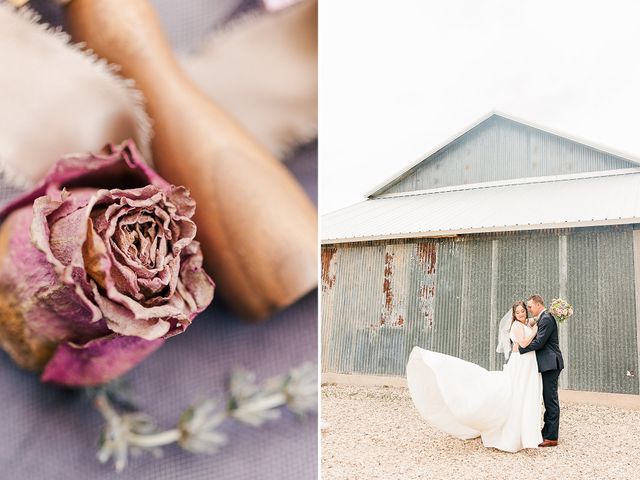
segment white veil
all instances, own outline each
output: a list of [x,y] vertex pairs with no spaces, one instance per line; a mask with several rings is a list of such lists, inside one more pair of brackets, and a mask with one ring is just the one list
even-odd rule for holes
[[503,353],[507,361],[511,352],[511,348],[510,332],[512,316],[512,309],[509,309],[505,315],[501,318],[498,328],[498,333],[496,353]]

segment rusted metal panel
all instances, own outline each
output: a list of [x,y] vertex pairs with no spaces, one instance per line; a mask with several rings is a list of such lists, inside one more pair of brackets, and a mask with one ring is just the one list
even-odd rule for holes
[[[331,352],[331,340],[334,323],[334,317],[335,309],[334,304],[335,292],[336,272],[338,263],[339,253],[337,247],[333,246],[324,246],[321,250],[321,309],[322,313],[321,348],[322,352]],[[321,369],[325,370],[329,368],[329,357],[326,355],[321,355]]]
[[416,320],[420,325],[426,328],[432,328],[433,324],[435,289],[435,279],[437,260],[437,242],[432,242],[422,241],[415,244],[415,277],[417,280],[417,297],[411,297],[416,298],[419,316]]
[[[410,280],[407,297],[407,320],[405,328],[404,348],[403,353],[407,356],[415,345],[430,349],[431,344],[434,313],[434,304],[436,288],[437,268],[438,242],[430,240],[428,241],[420,240],[412,244],[410,263],[411,263]],[[404,374],[404,365],[400,366],[397,374]],[[406,357],[401,359],[406,362]]]
[[321,255],[321,286],[323,291],[331,289],[335,282],[335,263],[334,258],[338,248],[334,246],[329,246],[322,248]]
[[382,289],[384,296],[384,305],[380,314],[379,324],[394,327],[404,327],[407,316],[408,283],[410,279],[410,273],[411,263],[409,258],[413,249],[413,245],[409,244],[393,244],[387,246],[385,252],[384,279],[382,285]]
[[498,116],[492,116],[439,151],[424,160],[387,188],[377,194],[394,193],[508,179],[587,172],[623,168],[630,168],[638,166],[629,161],[562,137]]
[[404,358],[408,355],[404,341],[407,318],[411,263],[410,258],[414,245],[403,243],[392,243],[384,246],[382,272],[373,272],[370,288],[378,289],[377,295],[382,301],[378,304],[380,308],[375,317],[363,319],[356,332],[357,337],[354,368],[358,371],[363,369],[373,374],[383,374],[388,371],[398,374],[402,372]]

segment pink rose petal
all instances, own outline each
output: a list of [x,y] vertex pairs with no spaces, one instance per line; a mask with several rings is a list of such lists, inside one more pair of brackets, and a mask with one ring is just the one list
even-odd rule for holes
[[58,384],[69,386],[93,386],[102,384],[110,381],[125,373],[147,357],[162,345],[163,339],[148,341],[137,337],[116,336],[97,339],[84,346],[79,346],[69,343],[58,344],[55,354],[46,366],[41,376],[42,382],[54,382]]

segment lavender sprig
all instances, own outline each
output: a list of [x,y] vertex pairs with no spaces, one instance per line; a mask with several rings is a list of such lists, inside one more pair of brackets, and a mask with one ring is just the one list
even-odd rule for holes
[[[98,460],[103,463],[112,459],[118,473],[126,467],[128,456],[148,452],[159,458],[162,454],[161,447],[175,442],[185,450],[197,454],[214,454],[229,442],[227,435],[220,430],[226,419],[239,421],[257,427],[270,420],[278,419],[281,415],[280,407],[286,407],[295,414],[301,416],[317,411],[317,367],[309,362],[297,368],[293,368],[286,374],[267,379],[263,384],[258,384],[254,373],[236,369],[231,375],[228,387],[228,400],[209,398],[194,404],[181,414],[176,428],[160,432],[150,416],[132,409],[136,408],[126,394],[125,385],[120,382],[110,384],[97,389],[88,389],[95,407],[102,415],[105,420],[99,443]],[[127,410],[121,413],[115,405]]]
[[234,373],[231,378],[229,388],[231,395],[228,409],[229,415],[238,420],[254,426],[261,426],[264,422],[280,417],[279,407],[285,406],[300,417],[317,410],[317,366],[308,362],[301,366],[293,369],[288,374],[269,378],[260,388],[255,382],[255,377],[252,373],[239,370]]

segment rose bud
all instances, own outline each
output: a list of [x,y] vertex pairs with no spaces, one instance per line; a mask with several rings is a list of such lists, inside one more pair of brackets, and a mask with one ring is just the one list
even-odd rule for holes
[[141,161],[132,140],[117,146],[108,145],[105,155],[68,156],[59,161],[37,188],[0,209],[0,345],[20,367],[42,372],[40,380],[70,386],[100,385],[125,373],[159,347],[165,339],[184,331],[196,315],[208,306],[213,297],[214,283],[203,270],[200,244],[194,240],[197,228],[192,220],[196,205],[186,188],[172,186]]

